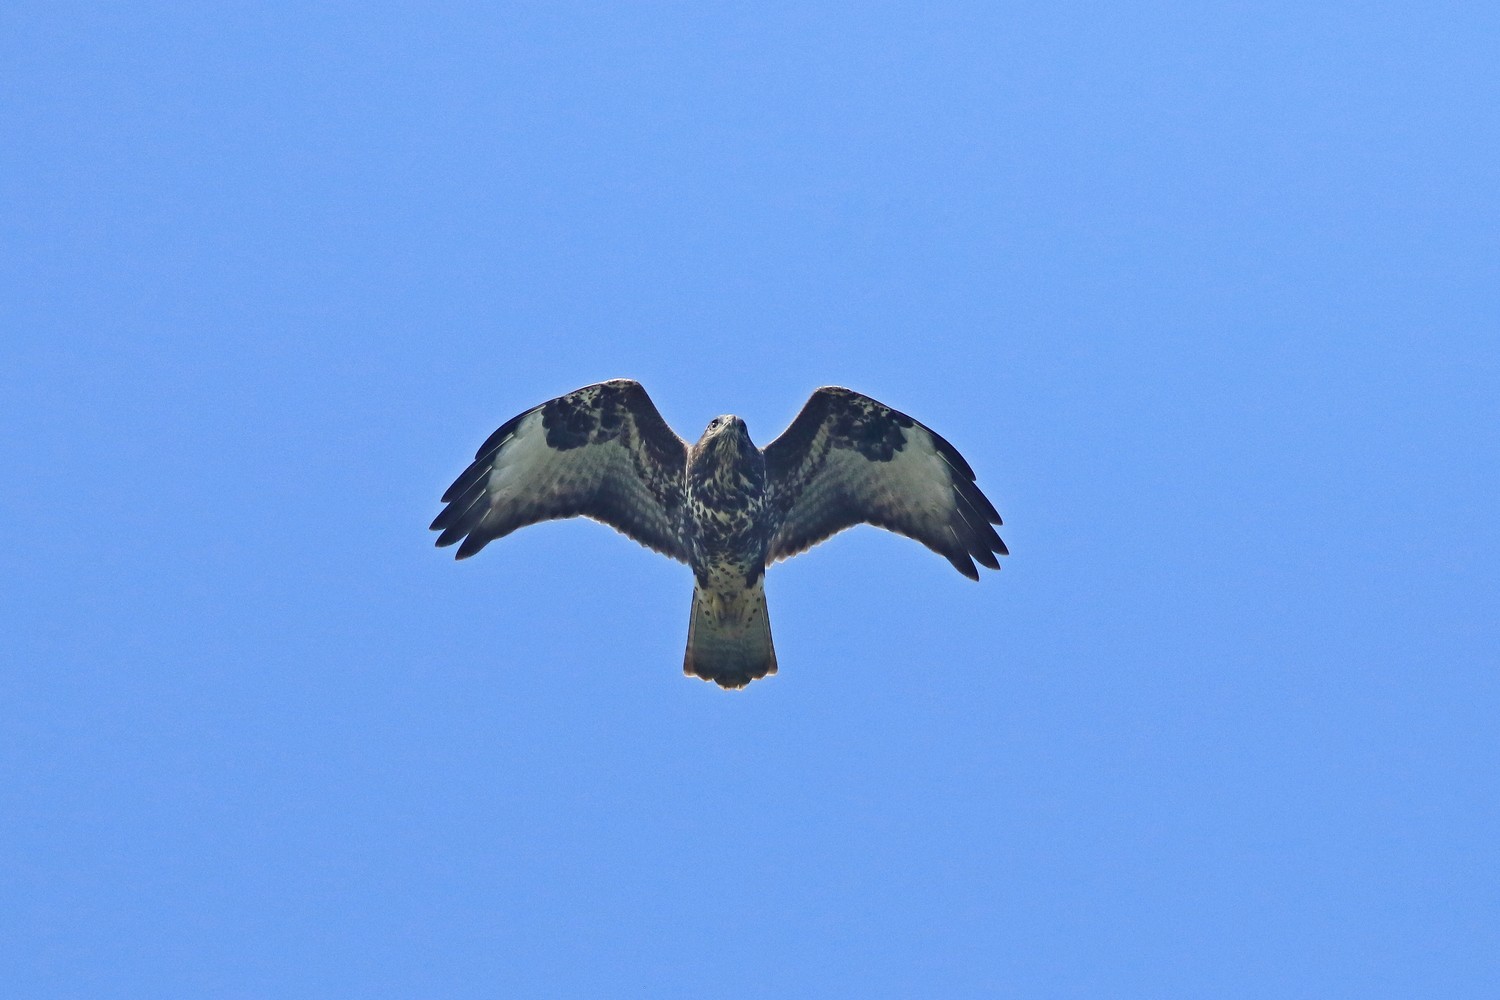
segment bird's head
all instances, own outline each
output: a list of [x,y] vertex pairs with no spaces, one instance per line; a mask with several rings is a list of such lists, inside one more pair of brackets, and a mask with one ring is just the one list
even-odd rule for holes
[[699,442],[698,448],[710,447],[727,455],[754,449],[745,423],[741,418],[731,415],[718,416],[708,424]]

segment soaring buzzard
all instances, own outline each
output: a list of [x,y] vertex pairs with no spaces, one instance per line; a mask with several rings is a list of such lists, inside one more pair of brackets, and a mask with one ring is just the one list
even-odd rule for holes
[[992,526],[1002,522],[994,507],[975,485],[972,469],[946,440],[906,415],[847,388],[818,388],[786,431],[762,450],[751,442],[743,419],[717,416],[691,448],[672,431],[637,381],[618,379],[582,388],[532,408],[505,423],[479,448],[474,461],[441,497],[446,506],[431,525],[439,547],[461,542],[455,557],[468,558],[490,542],[528,524],[574,516],[591,517],[694,569],[695,583],[684,672],[736,689],[777,670],[763,587],[765,566],[803,551],[847,527],[866,522],[911,537],[943,556],[967,578],[980,578],[973,561],[995,570],[1007,549]]

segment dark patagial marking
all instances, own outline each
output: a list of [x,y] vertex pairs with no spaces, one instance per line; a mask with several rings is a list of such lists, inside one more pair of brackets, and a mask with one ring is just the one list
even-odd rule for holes
[[542,406],[542,419],[548,445],[562,451],[611,440],[618,434],[624,415],[620,391],[612,389],[607,384],[554,399]]
[[659,478],[660,469],[676,468],[681,462],[685,446],[665,422],[637,382],[617,379],[581,389],[543,404],[539,407],[548,446],[563,452],[617,440],[631,450],[638,470],[647,478]]
[[903,429],[912,427],[915,422],[903,414],[887,410],[884,414],[876,413],[872,407],[862,404],[852,405],[835,415],[829,426],[829,433],[834,437],[844,439],[865,457],[873,461],[888,462],[904,447],[907,439]]

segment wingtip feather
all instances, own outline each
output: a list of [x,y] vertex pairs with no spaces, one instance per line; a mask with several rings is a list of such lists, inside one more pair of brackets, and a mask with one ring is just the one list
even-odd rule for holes
[[455,555],[455,560],[463,560],[471,557],[483,549],[491,539],[487,536],[475,532],[467,534]]
[[955,552],[947,555],[948,560],[961,574],[970,579],[976,581],[980,580],[980,574],[967,553]]

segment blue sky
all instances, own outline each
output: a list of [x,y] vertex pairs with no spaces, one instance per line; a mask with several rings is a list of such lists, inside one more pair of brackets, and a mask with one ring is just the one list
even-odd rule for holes
[[[1,494],[0,957],[13,995],[31,997],[1071,996],[1493,996],[1500,990],[1496,458],[1500,451],[1498,13],[1491,4],[764,4],[20,4],[0,11],[0,419]],[[919,417],[958,446],[1005,517],[1012,558],[976,586],[909,540],[856,528],[767,576],[781,674],[734,695],[681,676],[690,573],[589,521],[531,527],[459,565],[430,545],[438,496],[490,430],[518,411],[574,387],[616,375],[638,378],[684,437],[731,411],[765,444],[821,383],[847,384]]]

